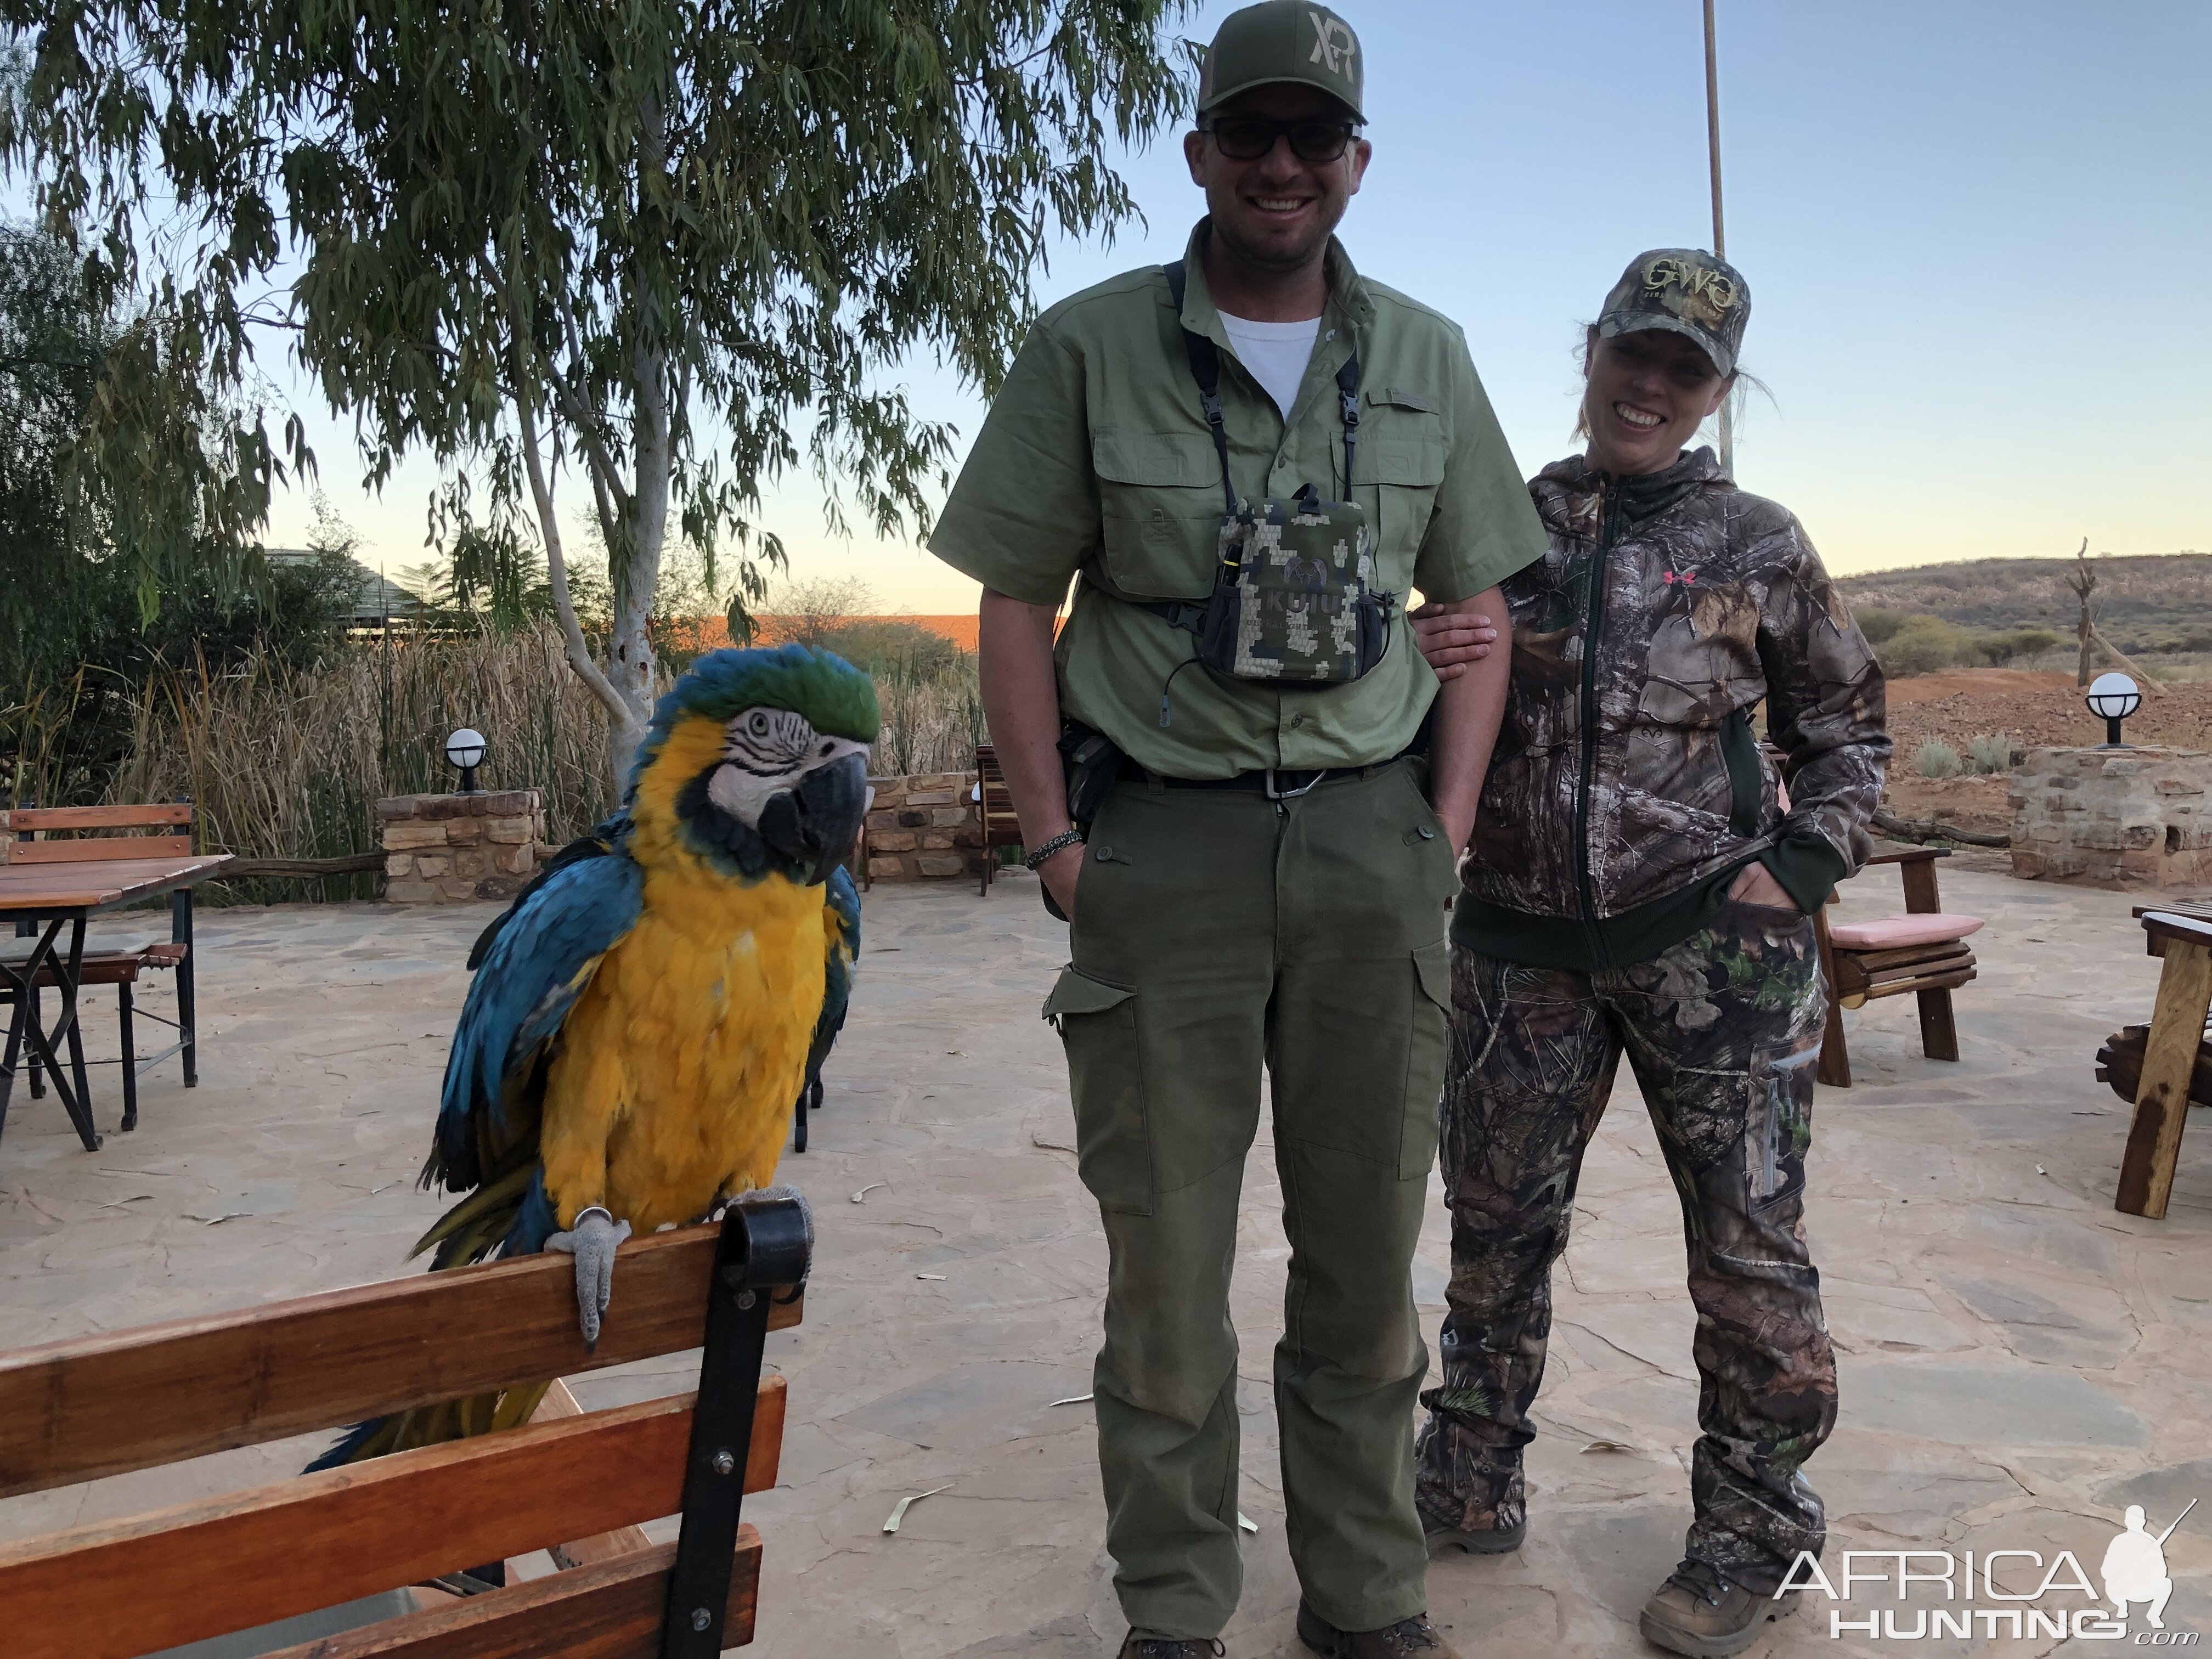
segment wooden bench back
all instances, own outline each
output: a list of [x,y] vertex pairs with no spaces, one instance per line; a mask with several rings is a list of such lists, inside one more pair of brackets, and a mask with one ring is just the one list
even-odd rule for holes
[[[623,1247],[616,1267],[622,1301],[592,1352],[577,1333],[572,1263],[565,1255],[533,1256],[0,1354],[0,1497],[28,1492],[313,1431],[417,1406],[681,1351],[701,1343],[720,1228],[710,1224],[655,1235]],[[693,1400],[690,1395],[554,1419],[0,1547],[0,1595],[10,1659],[124,1659],[343,1603],[462,1569],[640,1524],[680,1510]],[[604,1561],[312,1644],[319,1659],[525,1655],[657,1656],[673,1544]],[[746,1492],[775,1485],[783,1419],[782,1378],[762,1381],[746,1468]],[[740,1528],[723,1640],[750,1641],[760,1544],[750,1527]],[[771,1328],[799,1322],[797,1302],[773,1310]]]
[[[192,855],[193,807],[188,803],[53,808],[19,808],[0,812],[0,863],[41,864]],[[167,832],[135,836],[82,835],[77,832],[120,829]]]
[[996,756],[994,745],[986,744],[976,745],[975,764],[980,823],[985,836],[985,847],[1019,844],[1020,829],[1010,788]]

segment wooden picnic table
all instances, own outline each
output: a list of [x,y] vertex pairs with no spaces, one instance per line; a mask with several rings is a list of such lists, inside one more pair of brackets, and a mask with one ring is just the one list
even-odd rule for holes
[[2139,904],[2132,912],[2144,927],[2148,951],[2164,961],[2116,1198],[2116,1210],[2156,1219],[2166,1213],[2190,1101],[2193,1077],[2212,1005],[2212,902]]
[[[196,1082],[195,964],[191,949],[191,888],[230,863],[230,854],[180,855],[148,858],[76,858],[64,861],[0,864],[0,917],[29,924],[35,941],[26,958],[0,958],[0,991],[12,995],[13,1007],[3,1060],[0,1058],[0,1132],[3,1130],[19,1060],[31,1071],[45,1070],[87,1150],[97,1150],[102,1142],[92,1118],[77,1010],[86,923],[91,915],[163,895],[172,895],[173,937],[188,947],[177,967],[179,1043],[187,1086]],[[50,1026],[39,1013],[39,990],[48,984],[58,993],[60,1006]],[[65,1077],[60,1052],[66,1042],[70,1062]],[[56,948],[64,927],[70,928],[66,948]]]

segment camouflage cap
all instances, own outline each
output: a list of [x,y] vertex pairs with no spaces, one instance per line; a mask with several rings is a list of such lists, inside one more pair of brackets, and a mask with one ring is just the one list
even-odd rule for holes
[[1339,99],[1363,122],[1364,60],[1358,38],[1347,22],[1328,8],[1304,0],[1266,0],[1233,13],[1223,21],[1205,56],[1197,106],[1202,114],[1244,91],[1261,85],[1291,82],[1314,87]]
[[1711,253],[1694,249],[1668,248],[1648,251],[1634,258],[1607,296],[1596,326],[1602,338],[1653,329],[1678,332],[1699,344],[1723,376],[1734,373],[1750,309],[1748,287],[1739,270]]

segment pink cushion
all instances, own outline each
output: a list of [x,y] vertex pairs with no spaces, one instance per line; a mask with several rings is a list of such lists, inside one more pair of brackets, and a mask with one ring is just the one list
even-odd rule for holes
[[1964,939],[1984,926],[1980,917],[1940,912],[1887,917],[1870,921],[1834,925],[1829,931],[1834,945],[1856,951],[1884,950]]

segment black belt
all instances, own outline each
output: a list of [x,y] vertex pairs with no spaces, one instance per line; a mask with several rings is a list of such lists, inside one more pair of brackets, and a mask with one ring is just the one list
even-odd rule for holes
[[[1367,767],[1295,769],[1273,769],[1245,772],[1221,779],[1194,780],[1159,775],[1158,781],[1171,789],[1231,790],[1261,793],[1272,801],[1300,798],[1324,781],[1370,775],[1401,759],[1402,756]],[[1155,775],[1125,757],[1121,775],[1134,781],[1146,781]]]

